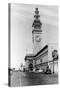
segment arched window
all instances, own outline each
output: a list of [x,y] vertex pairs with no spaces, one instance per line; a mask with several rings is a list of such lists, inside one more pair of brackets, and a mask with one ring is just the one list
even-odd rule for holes
[[40,60],[41,64],[43,60],[41,58]]

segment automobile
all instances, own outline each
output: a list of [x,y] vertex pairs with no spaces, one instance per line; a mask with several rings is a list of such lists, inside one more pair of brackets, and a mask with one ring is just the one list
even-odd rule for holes
[[35,73],[43,72],[43,70],[41,69],[37,69],[36,68]]
[[51,69],[50,70],[48,65],[45,72],[44,70],[45,75],[46,74],[52,74]]
[[49,69],[50,70],[46,70],[45,74],[51,74],[51,70]]
[[41,70],[37,71],[39,72],[43,72],[42,68]]

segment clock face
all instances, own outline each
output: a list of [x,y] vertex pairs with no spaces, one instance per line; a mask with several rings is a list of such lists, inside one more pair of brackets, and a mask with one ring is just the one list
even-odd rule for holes
[[40,36],[36,36],[35,39],[36,42],[40,42],[41,40]]

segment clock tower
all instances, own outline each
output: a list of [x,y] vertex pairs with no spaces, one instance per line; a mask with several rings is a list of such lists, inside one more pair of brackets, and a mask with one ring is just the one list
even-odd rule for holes
[[35,18],[33,23],[32,26],[33,27],[32,34],[33,47],[33,53],[36,54],[41,48],[41,35],[42,31],[41,28],[42,24],[39,18],[40,17],[39,13],[38,8],[34,8],[36,9],[35,12],[34,18]]

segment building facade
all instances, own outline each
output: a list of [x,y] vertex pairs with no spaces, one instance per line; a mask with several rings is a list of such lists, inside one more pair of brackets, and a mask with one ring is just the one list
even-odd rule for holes
[[33,69],[35,61],[34,56],[33,54],[27,54],[25,57],[25,61],[26,69],[27,71],[31,71],[30,68]]
[[39,70],[43,69],[41,70],[45,69],[48,64],[48,45],[47,45],[39,51],[35,56],[35,60],[36,64],[35,62],[35,68],[39,69]]
[[39,70],[45,70],[47,66],[48,65],[52,72],[58,72],[58,58],[53,59],[55,58],[52,56],[52,52],[55,50],[57,50],[57,52],[55,52],[55,57],[56,55],[56,54],[58,51],[58,44],[54,43],[48,43],[43,46],[43,49],[42,46],[42,32],[43,32],[41,28],[42,26],[42,24],[39,18],[40,17],[39,13],[38,8],[36,8],[34,18],[35,18],[33,24],[32,25],[33,29],[32,32],[32,36],[33,50],[33,54],[29,54],[25,56],[26,68],[26,69],[30,71],[30,64],[33,69],[34,70],[38,69]]

